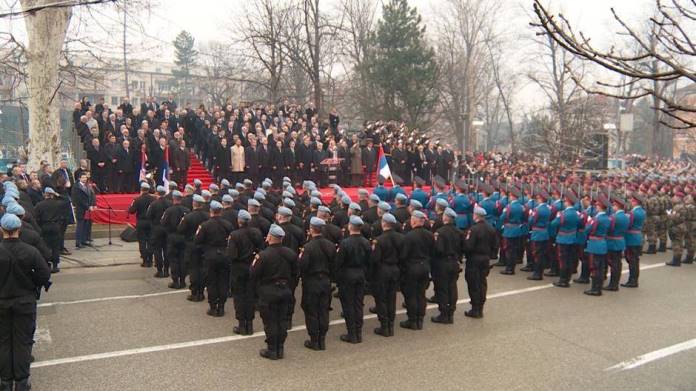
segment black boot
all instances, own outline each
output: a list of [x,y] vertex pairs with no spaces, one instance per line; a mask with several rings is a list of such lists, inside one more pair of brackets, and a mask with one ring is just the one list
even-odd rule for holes
[[356,328],[355,335],[356,339],[358,343],[362,343],[362,328]]
[[31,384],[28,378],[20,381],[16,381],[14,385],[15,387],[14,391],[28,391],[32,389]]
[[225,313],[225,304],[223,303],[218,303],[216,316],[219,317],[223,317]]
[[236,334],[243,335],[247,335],[246,328],[246,321],[244,320],[239,320],[238,322],[238,326],[236,326],[233,328],[233,332]]
[[483,314],[482,309],[478,309],[480,308],[476,306],[472,306],[472,307],[469,311],[465,311],[465,316],[478,319],[483,317]]
[[253,335],[254,331],[253,330],[253,320],[248,320],[246,322],[246,327],[245,325],[246,334],[244,335]]
[[415,318],[410,318],[406,320],[400,322],[400,327],[413,330],[418,330],[417,326],[417,322]]
[[[58,265],[58,262],[54,262],[53,264],[52,262],[52,267],[51,272],[52,274],[59,273],[60,271],[60,269]],[[17,382],[16,384],[18,384]]]
[[543,276],[540,273],[534,272],[532,275],[527,277],[527,280],[535,280],[533,281],[543,280]]
[[187,286],[185,280],[185,276],[179,278],[179,289],[185,289]]
[[374,329],[374,333],[382,336],[387,337],[389,336],[388,321],[380,321],[380,327]]
[[324,335],[323,335],[319,337],[319,347],[322,351],[326,350],[325,337]]
[[260,350],[259,354],[261,355],[259,356],[266,358],[270,360],[278,360],[279,358],[278,353],[275,346],[268,344],[267,348],[265,349]]
[[609,291],[618,291],[619,289],[619,282],[621,274],[620,270],[613,272],[612,271],[609,282],[603,289]]
[[601,288],[601,281],[598,277],[593,277],[591,283],[591,288],[587,290],[584,291],[584,294],[592,296],[600,296],[602,295]]
[[452,319],[448,312],[449,311],[441,311],[439,315],[431,317],[431,321],[434,323],[449,324],[453,323]]
[[389,337],[394,336],[394,320],[390,320],[388,323],[388,325]]
[[424,317],[417,317],[416,320],[416,329],[418,330],[422,330],[423,328],[423,323]]
[[344,334],[339,337],[341,341],[353,344],[357,344],[358,340],[353,329],[348,329],[347,334]]
[[170,277],[170,273],[168,268],[165,268],[163,271],[163,278],[167,278]]
[[314,336],[310,336],[310,340],[305,340],[304,342],[304,346],[309,349],[317,351],[321,350],[319,341],[319,337]]
[[169,288],[174,289],[180,289],[181,287],[178,278],[173,278],[173,281],[169,284],[168,285]]
[[630,288],[637,288],[638,286],[638,269],[636,264],[634,263],[629,263],[629,276],[627,282],[625,283],[619,284],[623,287]]
[[0,383],[0,391],[13,391],[13,380],[1,380]]
[[666,252],[666,242],[664,241],[660,241],[658,249],[658,252]]
[[520,271],[525,272],[529,272],[533,271],[533,267],[529,264],[527,264],[527,265],[521,268],[520,267]]
[[567,288],[570,286],[569,281],[570,272],[567,270],[561,270],[559,274],[559,280],[555,282],[553,282],[553,285],[557,287]]
[[155,273],[153,277],[156,278],[164,278],[164,274],[162,270],[160,269],[158,269],[156,273]]
[[500,273],[500,274],[505,275],[514,275],[515,273],[514,268],[512,269],[508,269],[510,268],[503,270]]
[[646,252],[644,253],[649,254],[655,254],[657,253],[656,249],[656,245],[654,244],[650,244]]
[[209,310],[206,312],[208,316],[217,317],[217,303],[209,303]]
[[694,254],[687,254],[685,259],[684,259],[682,263],[687,264],[693,264],[694,260]]
[[284,357],[284,344],[278,344],[276,348],[277,354],[278,359],[283,359]]
[[681,266],[681,255],[678,256],[674,255],[671,262],[668,262],[664,263],[668,266],[679,267]]

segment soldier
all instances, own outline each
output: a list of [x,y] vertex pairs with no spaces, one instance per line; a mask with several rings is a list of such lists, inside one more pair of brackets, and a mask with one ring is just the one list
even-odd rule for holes
[[410,219],[410,213],[407,208],[408,198],[404,193],[398,193],[395,197],[395,209],[393,213],[394,217],[396,218],[399,223],[399,229]]
[[687,255],[683,262],[685,264],[692,264],[694,260],[694,255],[696,251],[696,204],[694,198],[694,192],[685,197],[686,212],[688,221],[687,222],[687,230],[685,238],[685,244],[687,251]]
[[480,207],[475,207],[473,212],[474,224],[468,232],[464,241],[464,251],[466,255],[465,276],[472,308],[465,312],[465,316],[475,318],[483,318],[483,308],[486,300],[487,290],[487,279],[490,269],[489,262],[498,252],[497,234],[495,229],[486,222],[486,210]]
[[523,239],[525,235],[524,224],[524,207],[519,200],[520,192],[516,188],[512,188],[508,191],[510,202],[501,214],[499,226],[502,231],[502,238],[503,256],[506,268],[499,273],[505,275],[514,275],[517,261],[522,255],[523,247]]
[[340,340],[353,344],[362,342],[363,309],[366,274],[369,263],[371,251],[370,244],[361,234],[361,227],[365,224],[359,216],[350,216],[348,227],[349,236],[341,241],[337,251],[336,260],[336,279],[339,289],[339,294],[348,334],[341,335]]
[[533,274],[526,279],[531,280],[543,280],[543,269],[547,266],[549,259],[548,249],[549,247],[549,236],[548,227],[550,222],[551,212],[547,203],[548,195],[545,190],[539,190],[536,195],[536,206],[529,215],[528,222],[530,233],[530,247],[532,251],[533,266],[532,268]]
[[457,214],[456,224],[457,228],[464,230],[464,229],[468,229],[471,224],[471,220],[473,211],[473,205],[470,199],[466,193],[467,184],[464,180],[460,180],[455,183],[456,193],[452,201],[452,208]]
[[391,212],[391,207],[388,203],[384,201],[380,201],[377,209],[378,219],[374,222],[370,228],[370,238],[375,238],[382,234],[382,219],[383,215]]
[[159,197],[153,201],[149,206],[146,213],[146,217],[151,223],[150,247],[153,253],[157,271],[154,278],[164,278],[169,277],[169,265],[166,263],[167,259],[164,255],[167,241],[167,232],[161,224],[161,220],[165,210],[171,206],[170,202],[165,197],[165,193],[166,189],[162,186],[157,186],[157,192]]
[[[323,220],[327,224],[322,227],[322,236],[333,243],[337,246],[343,238],[341,228],[335,225],[330,223],[332,219],[330,214],[328,208],[319,208],[317,212],[317,217]],[[348,212],[348,218],[353,212],[355,207],[359,208],[359,205],[355,203],[351,203]],[[310,224],[311,226],[311,219]]]
[[285,233],[282,228],[274,224],[269,229],[269,233],[267,237],[268,247],[257,255],[252,263],[250,276],[251,282],[258,300],[258,307],[264,326],[267,348],[260,351],[260,356],[272,360],[282,359],[284,355],[284,343],[287,336],[287,315],[291,297],[289,282],[294,272],[293,267],[297,262],[297,254],[281,244]]
[[638,280],[640,268],[639,265],[639,259],[643,243],[643,234],[642,230],[646,219],[646,211],[641,207],[645,200],[641,194],[634,192],[631,196],[631,202],[632,208],[629,214],[629,224],[625,234],[625,245],[626,243],[625,257],[629,267],[629,276],[626,283],[621,284],[622,287],[633,288],[638,287]]
[[227,245],[227,239],[233,228],[231,223],[221,217],[221,213],[223,208],[222,204],[214,200],[210,204],[210,218],[201,223],[195,234],[195,245],[199,247],[203,256],[203,261],[206,269],[207,279],[209,309],[206,314],[215,317],[222,317],[224,314],[224,308],[230,287],[230,265],[225,252]]
[[657,236],[659,240],[658,252],[666,252],[668,228],[671,221],[670,215],[668,217],[667,211],[673,209],[672,203],[670,199],[668,186],[662,186],[658,195],[659,203],[659,210],[657,226]]
[[271,222],[263,216],[259,214],[261,206],[258,200],[252,198],[248,200],[247,205],[247,209],[249,213],[252,217],[249,223],[250,226],[257,228],[261,231],[262,235],[266,236],[271,225]]
[[443,225],[434,233],[435,243],[436,255],[433,259],[433,270],[438,270],[438,273],[433,275],[433,279],[436,299],[440,313],[437,317],[432,317],[431,322],[439,323],[452,324],[458,298],[457,282],[461,267],[462,260],[464,253],[464,236],[455,223],[458,214],[451,208],[446,208],[443,213]]
[[4,354],[0,357],[0,390],[26,391],[32,389],[29,379],[33,337],[36,325],[36,300],[41,287],[50,287],[50,269],[38,250],[19,240],[22,223],[18,217],[7,212],[0,220],[3,240],[0,244],[0,273],[3,277],[0,283],[0,348]]
[[375,194],[370,194],[368,201],[368,208],[362,212],[362,217],[367,225],[370,226],[380,218],[377,211],[379,202],[380,202],[380,198]]
[[229,222],[233,226],[233,230],[238,228],[237,222],[238,210],[234,208],[234,200],[232,196],[228,194],[224,194],[221,199],[222,201],[223,209],[221,217]]
[[150,247],[151,223],[146,216],[148,208],[155,198],[149,194],[150,186],[147,182],[141,182],[140,187],[141,194],[133,200],[128,210],[128,213],[136,215],[136,231],[140,255],[142,259],[141,267],[152,267],[152,252]]
[[24,208],[19,203],[11,203],[6,209],[6,213],[15,215],[20,219],[22,224],[19,237],[22,242],[30,245],[38,250],[48,265],[52,255],[52,252],[45,243],[38,232],[34,230],[33,226],[24,220],[26,213]]
[[166,239],[167,245],[165,255],[165,264],[170,266],[171,270],[171,277],[172,281],[168,286],[173,289],[180,289],[185,288],[186,284],[185,282],[186,272],[185,266],[183,262],[184,258],[183,256],[185,249],[184,237],[176,230],[182,218],[191,210],[182,205],[183,194],[177,190],[173,190],[171,194],[172,205],[164,211],[160,224],[166,233]]
[[681,259],[683,254],[684,242],[686,234],[688,221],[688,211],[684,201],[685,194],[679,191],[674,193],[671,203],[673,204],[673,208],[669,214],[669,236],[672,242],[673,258],[671,262],[666,262],[666,266],[681,266]]
[[253,335],[253,321],[255,314],[255,308],[252,284],[250,282],[250,266],[256,254],[263,248],[264,240],[261,231],[257,228],[249,226],[251,215],[245,210],[239,210],[237,218],[238,229],[231,233],[228,240],[228,256],[231,262],[231,270],[230,274],[231,284],[231,293],[235,309],[235,316],[239,324],[233,330],[235,334],[248,335]]
[[611,206],[608,199],[604,196],[600,195],[596,205],[599,211],[594,217],[589,220],[585,227],[586,244],[585,253],[587,257],[591,279],[591,288],[584,291],[585,294],[593,296],[602,296],[603,273],[606,262],[607,252],[607,243],[606,239],[611,223],[609,216],[607,214],[607,209]]
[[[610,291],[618,291],[622,265],[622,255],[626,248],[625,241],[625,232],[629,228],[630,220],[624,211],[625,200],[617,196],[613,196],[611,200],[614,213],[612,213],[610,227],[607,236],[607,262],[611,272],[609,283],[602,289]],[[606,274],[602,277],[606,278]]]
[[658,197],[655,193],[656,187],[651,186],[648,191],[648,195],[645,203],[647,215],[645,226],[645,232],[647,236],[648,248],[646,254],[657,254],[657,242],[660,207],[660,201]]
[[200,248],[195,243],[195,234],[201,224],[209,218],[208,212],[204,210],[205,200],[201,195],[195,194],[192,199],[193,210],[182,218],[177,228],[177,232],[184,237],[185,248],[184,253],[184,263],[189,274],[191,294],[187,298],[188,301],[199,302],[205,299],[203,291],[204,289],[204,284]]
[[324,220],[315,217],[310,220],[310,238],[300,253],[298,266],[299,274],[302,279],[302,297],[301,306],[305,315],[305,321],[310,339],[304,342],[304,346],[312,350],[325,350],[325,337],[329,327],[329,313],[331,301],[331,274],[334,267],[336,252],[336,245],[322,236],[322,229],[326,224]]
[[398,225],[398,220],[391,213],[386,213],[381,217],[382,234],[372,241],[372,253],[370,262],[376,307],[376,311],[381,327],[374,329],[374,333],[386,337],[393,336],[396,310],[396,293],[398,289],[400,272],[399,266],[404,244],[404,236],[395,229]]
[[420,331],[423,327],[423,319],[425,315],[426,305],[425,292],[429,284],[429,276],[431,267],[431,257],[435,252],[435,243],[433,234],[424,227],[426,215],[418,210],[413,210],[410,223],[412,228],[405,236],[404,255],[402,259],[402,284],[401,289],[406,303],[408,320],[400,322],[400,327]]
[[[297,253],[299,252],[299,248],[305,241],[305,235],[302,229],[291,223],[292,212],[289,208],[281,207],[276,214],[276,219],[277,225],[283,229],[285,233],[282,244]],[[292,293],[287,322],[289,330],[292,326],[292,318],[294,313],[294,309],[296,301],[295,296],[295,291],[299,281],[299,275],[293,275],[289,285]],[[324,208],[329,209],[323,206],[321,206]]]
[[577,198],[572,192],[567,191],[565,195],[565,207],[563,211],[559,212],[551,224],[556,232],[556,245],[557,255],[559,262],[559,280],[552,284],[557,287],[568,288],[571,275],[576,264],[578,254],[577,249],[577,232],[582,226],[581,217],[575,206],[577,202]]
[[50,261],[52,265],[51,273],[57,273],[60,271],[59,266],[60,258],[62,229],[65,219],[65,210],[66,204],[52,188],[48,187],[44,189],[44,195],[45,199],[39,202],[34,209],[35,219],[41,230],[41,236],[46,244],[51,250],[51,257]]

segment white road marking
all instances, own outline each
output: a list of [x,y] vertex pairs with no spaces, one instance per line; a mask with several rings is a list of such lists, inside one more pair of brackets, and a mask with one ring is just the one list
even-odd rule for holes
[[[260,337],[265,337],[264,332],[257,332],[249,336],[244,336],[238,335],[205,339],[162,345],[86,355],[41,361],[32,363],[31,367],[36,368],[47,367],[68,364],[128,356],[202,346]],[[527,293],[547,289],[553,287],[552,283],[520,289],[505,291],[489,295],[488,294],[487,299],[492,299]],[[665,266],[665,263],[641,266],[641,270],[645,270]],[[177,293],[182,291],[174,291],[170,292],[163,292],[159,294],[141,295],[131,296],[134,298],[146,297],[156,295]],[[292,328],[289,332],[294,332],[306,330],[306,325],[300,325]],[[112,300],[132,297],[126,296],[121,296],[114,298],[109,298],[93,299],[93,301],[101,301]],[[332,326],[346,323],[344,319],[335,319],[328,324]],[[469,297],[458,299],[457,304],[468,303]],[[364,316],[365,320],[377,318],[377,314],[369,314]],[[437,304],[431,304],[427,306],[428,310],[437,308]],[[68,304],[74,304],[84,302],[93,302],[84,300],[75,302],[65,302]],[[396,310],[397,315],[406,313],[405,309]],[[45,303],[54,305],[59,303]],[[626,270],[621,273],[627,273]]]
[[657,360],[691,349],[696,348],[696,339],[692,339],[684,342],[651,352],[641,355],[629,360],[620,363],[605,369],[605,371],[623,371],[633,369]]
[[110,301],[130,299],[135,299],[168,295],[182,293],[189,293],[189,290],[174,290],[170,291],[160,292],[140,295],[129,295],[109,297],[87,299],[71,301],[65,301],[42,303],[40,303],[36,306],[39,308],[56,306],[61,305],[67,305],[80,304]]
[[50,344],[52,343],[52,339],[50,334],[50,330],[37,325],[37,327],[34,336],[35,344]]

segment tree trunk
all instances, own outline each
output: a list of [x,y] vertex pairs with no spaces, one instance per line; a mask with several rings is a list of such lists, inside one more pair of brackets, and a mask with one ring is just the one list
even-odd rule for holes
[[[55,99],[59,85],[59,64],[60,54],[66,35],[72,13],[70,6],[63,8],[48,8],[31,13],[25,17],[25,21],[28,38],[28,45],[26,53],[27,61],[27,74],[29,121],[28,166],[30,170],[38,170],[41,161],[45,160],[53,165],[59,161],[60,151],[60,114],[58,100]],[[52,0],[21,0],[22,9],[26,10],[54,3]]]

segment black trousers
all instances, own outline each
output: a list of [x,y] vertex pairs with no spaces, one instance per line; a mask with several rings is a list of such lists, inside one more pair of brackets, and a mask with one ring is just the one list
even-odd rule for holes
[[158,225],[152,225],[149,244],[152,253],[154,257],[156,267],[158,271],[167,270],[169,265],[164,263],[168,260],[165,256],[165,250],[167,243],[166,239],[167,235],[166,230],[162,226]]
[[346,324],[346,328],[350,334],[358,332],[362,329],[363,323],[364,294],[365,288],[365,284],[364,280],[342,280],[339,284],[339,295]]
[[606,264],[607,256],[606,254],[596,254],[586,253],[587,262],[589,267],[590,275],[593,278],[597,278],[603,281],[603,272],[605,268]]
[[301,306],[305,315],[305,322],[309,336],[325,336],[329,327],[329,311],[331,300],[331,283],[328,277],[309,276],[304,278],[303,277]]
[[190,289],[193,294],[202,294],[205,286],[205,279],[201,253],[200,248],[192,242],[186,242],[185,257],[185,261],[190,279]]
[[625,257],[629,267],[629,281],[638,281],[640,269],[639,264],[640,262],[641,246],[627,246],[625,252]]
[[388,266],[377,272],[373,284],[375,289],[374,294],[377,315],[380,322],[389,321],[394,321],[396,312],[396,295],[399,285],[399,271],[397,266]]
[[504,237],[502,242],[503,244],[502,248],[503,248],[506,267],[506,271],[514,271],[518,260],[522,257],[523,241],[523,237],[518,237],[508,238]]
[[0,300],[0,378],[4,381],[19,381],[28,378],[30,374],[31,352],[34,341],[33,337],[36,324],[36,300],[32,295],[19,298],[7,300]]
[[[606,263],[608,267],[611,271],[611,276],[616,276],[620,276],[622,269],[622,251],[609,251],[607,255],[607,259]],[[603,278],[606,279],[606,274],[603,274]],[[619,278],[617,277],[617,282]]]
[[458,293],[457,282],[460,270],[459,263],[455,260],[446,260],[438,265],[438,274],[433,276],[436,300],[441,313],[452,313],[455,311],[458,298]]
[[185,243],[183,236],[175,233],[169,233],[167,236],[167,247],[165,255],[165,264],[169,264],[171,268],[171,276],[173,281],[184,280],[186,275],[186,270],[184,262]]
[[284,284],[272,284],[259,287],[258,294],[259,298],[258,305],[259,312],[263,322],[266,336],[266,342],[268,346],[276,349],[284,344],[287,336],[287,313],[291,294],[289,288]]
[[230,265],[224,253],[224,249],[221,249],[221,253],[216,255],[209,251],[205,252],[205,261],[207,268],[207,282],[208,302],[212,304],[216,303],[222,305],[226,303],[230,287]]
[[426,306],[427,305],[425,293],[429,285],[429,269],[427,265],[419,262],[408,265],[402,280],[402,290],[407,308],[407,315],[409,319],[414,319],[425,316]]
[[577,248],[575,244],[562,244],[556,243],[556,249],[559,266],[559,272],[561,280],[568,282],[575,266],[577,261]]
[[51,251],[51,259],[48,260],[56,266],[60,261],[60,254],[62,247],[62,230],[61,226],[57,223],[44,223],[41,228],[41,235],[44,241],[48,247]]
[[532,252],[533,262],[533,275],[541,276],[548,263],[548,255],[549,241],[530,241],[530,247]]
[[488,258],[480,257],[474,257],[476,258],[467,259],[465,265],[465,279],[467,283],[467,287],[472,307],[477,308],[482,308],[486,300],[487,290],[487,277],[490,271],[489,262]]
[[255,316],[255,302],[254,295],[249,278],[249,265],[243,262],[236,262],[231,265],[230,273],[231,281],[231,290],[235,311],[235,316],[237,320],[242,321],[246,320],[247,321],[253,320]]
[[149,221],[145,220],[138,220],[136,223],[136,234],[138,242],[139,252],[141,257],[143,261],[146,265],[152,265],[152,254],[150,241],[151,231],[152,227]]

